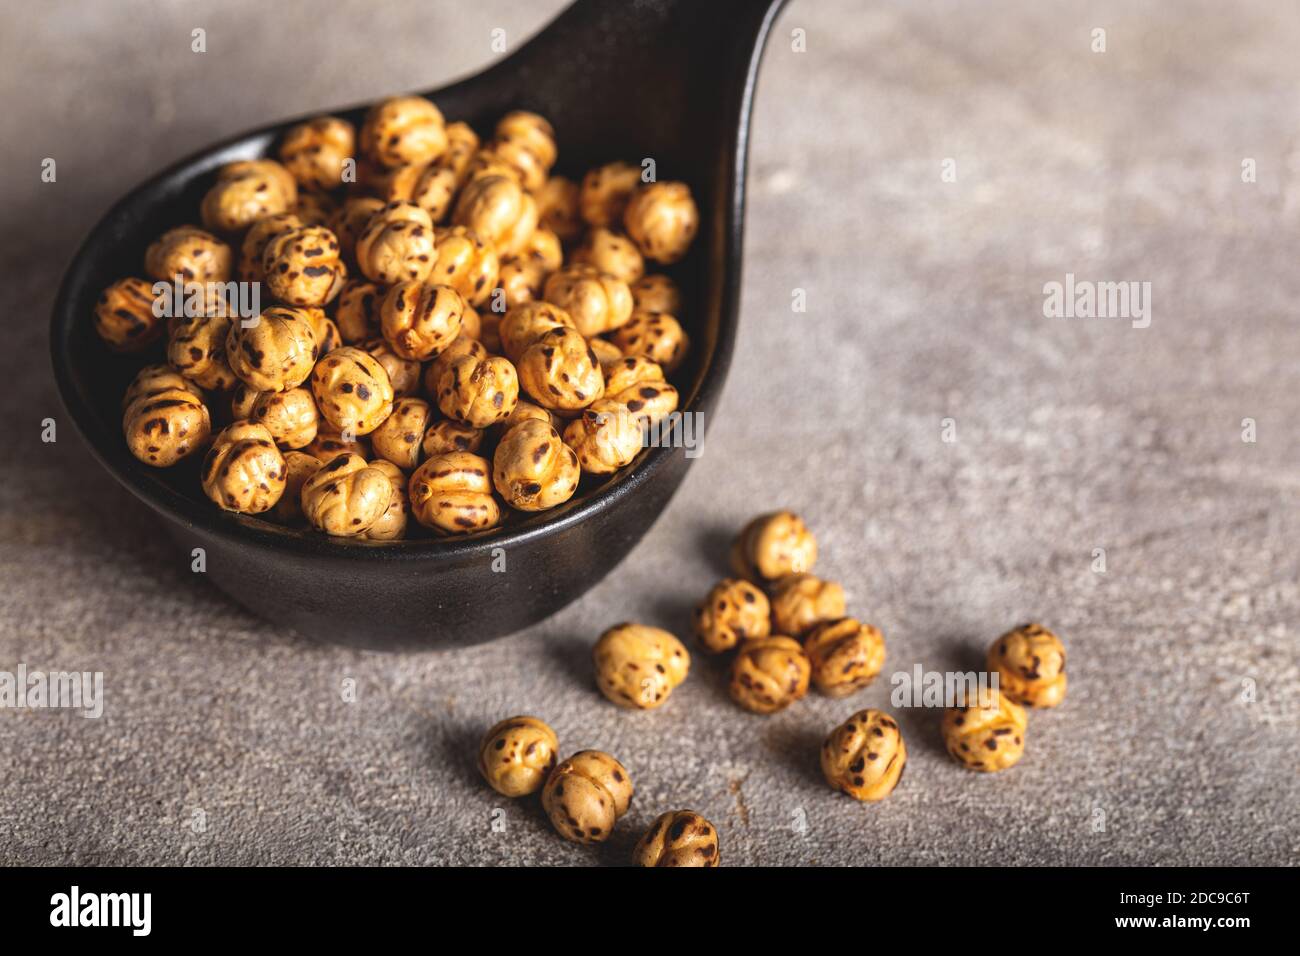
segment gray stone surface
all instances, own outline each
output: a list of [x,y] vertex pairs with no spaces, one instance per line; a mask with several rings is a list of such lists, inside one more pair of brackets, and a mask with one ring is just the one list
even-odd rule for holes
[[[324,15],[315,3],[6,3],[0,41],[4,348],[0,350],[5,455],[0,464],[0,666],[104,671],[107,714],[98,721],[50,711],[0,711],[0,862],[617,864],[655,813],[688,805],[716,822],[727,864],[1295,863],[1300,846],[1298,513],[1300,146],[1296,129],[1300,20],[1274,3],[863,2],[795,0],[783,16],[764,68],[757,104],[742,335],[725,398],[709,428],[707,449],[671,509],[620,570],[556,618],[512,638],[460,652],[370,656],[267,628],[206,585],[170,552],[153,517],[99,471],[66,421],[54,447],[39,443],[40,419],[62,414],[47,370],[45,324],[58,278],[82,234],[117,195],[164,164],[211,141],[268,119],[433,85],[488,61],[492,26],[516,41],[546,20],[558,2],[356,3]],[[604,702],[590,680],[587,649],[603,626],[629,617],[685,631],[688,610],[718,574],[722,541],[755,510],[795,507],[820,535],[823,573],[845,583],[853,611],[884,628],[893,669],[967,667],[1002,629],[1034,617],[1059,630],[1071,650],[1071,694],[1061,710],[1031,715],[1027,757],[1012,772],[986,777],[962,771],[941,752],[935,711],[900,711],[912,763],[900,789],[881,805],[857,806],[820,782],[815,747],[828,729],[858,706],[889,706],[884,680],[847,702],[811,697],[774,718],[748,716],[727,702],[719,669],[702,659],[662,712],[630,715]],[[504,833],[490,828],[499,799],[475,778],[473,744],[489,722],[517,711],[545,715],[569,750],[599,746],[627,762],[639,792],[610,844],[582,849],[556,839],[533,804],[504,805]],[[1065,277],[1152,282],[1152,325],[1139,330],[1120,319],[1044,319],[1042,286]],[[210,53],[189,52],[192,27],[206,27]],[[38,181],[44,156],[58,159],[58,183]],[[1091,28],[1107,28],[1107,53],[1089,51]],[[791,313],[794,288],[807,290],[808,312]],[[1242,183],[1242,159],[1257,161],[1258,182]],[[807,30],[807,53],[790,50],[794,28]],[[1241,441],[1243,418],[1257,421],[1258,442]],[[1256,682],[1256,703],[1240,702],[1244,678]],[[357,703],[340,700],[345,678],[357,683]],[[1106,573],[1091,570],[1094,548],[1106,549]],[[957,182],[941,181],[944,159],[956,160]],[[956,442],[941,441],[942,419],[955,420]]]

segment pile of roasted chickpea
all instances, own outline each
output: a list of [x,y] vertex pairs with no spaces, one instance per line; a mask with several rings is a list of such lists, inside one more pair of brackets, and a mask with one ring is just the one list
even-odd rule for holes
[[[643,168],[620,161],[589,171],[580,183],[550,173],[558,153],[551,123],[532,112],[511,112],[484,143],[465,122],[448,123],[429,99],[397,96],[371,108],[359,133],[345,120],[326,116],[293,127],[279,145],[278,158],[234,162],[220,168],[200,207],[201,225],[179,225],[156,239],[143,254],[144,277],[125,277],[106,288],[95,307],[95,329],[115,351],[141,353],[165,337],[165,362],[144,367],[125,393],[123,427],[130,451],[145,464],[165,468],[204,452],[200,480],[205,494],[221,509],[310,526],[333,536],[388,540],[406,536],[409,515],[436,534],[455,535],[491,529],[502,521],[502,506],[528,513],[553,508],[575,495],[581,475],[608,476],[632,462],[643,446],[643,432],[677,409],[678,392],[668,380],[688,351],[678,288],[666,274],[647,272],[647,262],[668,265],[685,255],[698,229],[698,211],[687,185],[643,180]],[[233,314],[230,280],[256,284],[269,303],[256,315]],[[155,283],[177,284],[187,309],[158,309]]]
[[[816,538],[800,517],[786,510],[755,517],[735,538],[729,557],[733,574],[716,585],[696,608],[693,628],[698,645],[709,655],[731,654],[728,688],[733,702],[752,713],[771,716],[806,696],[810,683],[829,698],[845,698],[868,686],[884,667],[885,645],[880,629],[846,615],[843,587],[810,574],[818,553]],[[627,766],[603,751],[585,750],[558,764],[559,743],[553,728],[537,717],[516,715],[493,726],[479,744],[478,765],[487,782],[503,796],[524,797],[540,791],[543,808],[559,836],[578,843],[604,842],[629,806],[635,790]],[[1027,722],[1025,707],[1050,708],[1061,704],[1066,694],[1065,650],[1060,638],[1040,624],[1017,626],[993,642],[986,655],[986,670],[999,678],[985,698],[947,709],[939,726],[947,752],[971,771],[994,772],[1013,767],[1024,754]],[[597,688],[610,702],[629,709],[652,710],[664,705],[690,672],[691,656],[684,643],[665,629],[623,622],[603,632],[591,654]],[[895,790],[907,766],[907,751],[898,722],[880,709],[858,709],[825,737],[819,752],[822,774],[830,787],[864,803],[883,800]],[[718,830],[699,813],[685,809],[661,813],[633,850],[636,865],[714,867],[720,863]]]

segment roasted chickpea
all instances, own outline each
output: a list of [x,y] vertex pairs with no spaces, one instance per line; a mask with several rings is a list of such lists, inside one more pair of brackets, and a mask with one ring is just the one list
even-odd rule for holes
[[513,365],[506,359],[499,356],[481,356],[467,355],[455,359],[446,364],[437,381],[437,400],[439,408],[445,416],[477,428],[485,428],[508,417],[517,402],[519,393],[519,378]]
[[439,381],[444,372],[457,360],[464,358],[486,359],[489,353],[482,343],[466,335],[463,332],[445,349],[438,354],[424,369],[424,388],[429,398],[436,403],[439,395]]
[[563,176],[553,176],[535,193],[539,214],[540,225],[552,231],[562,240],[569,241],[577,238],[582,233],[583,223],[579,214],[580,187],[573,181]]
[[145,255],[145,269],[148,276],[156,281],[173,282],[178,276],[186,283],[226,282],[231,278],[233,253],[230,246],[210,233],[193,226],[180,226],[167,231],[149,246]]
[[382,326],[379,308],[383,298],[379,285],[365,280],[355,279],[346,283],[339,295],[335,314],[338,327],[344,343],[353,345],[382,336]]
[[589,171],[584,178],[580,190],[579,207],[582,218],[590,225],[596,227],[606,227],[621,221],[629,199],[641,184],[641,168],[624,162],[614,162]]
[[834,698],[847,696],[866,686],[879,674],[885,659],[885,642],[879,629],[848,616],[815,625],[805,638],[804,648],[811,662],[813,682],[821,693]]
[[1001,692],[1018,704],[1046,708],[1055,707],[1063,701],[1066,691],[1065,650],[1061,641],[1054,633],[1037,623],[1029,623],[1013,629],[994,642],[987,654],[987,670],[998,673]]
[[631,294],[625,282],[587,265],[573,265],[556,272],[546,280],[543,295],[545,300],[564,310],[571,316],[578,331],[586,338],[618,329],[627,324],[633,315]]
[[386,515],[394,491],[389,476],[381,469],[371,466],[358,455],[343,453],[329,460],[303,484],[300,495],[303,513],[311,524],[320,531],[334,536],[351,537],[362,535]]
[[442,419],[429,425],[424,434],[421,449],[424,456],[429,457],[455,451],[478,452],[482,446],[485,433],[483,429],[479,429],[451,419]]
[[515,425],[527,420],[537,420],[558,430],[565,422],[552,412],[530,402],[525,399],[520,399],[511,415],[496,426],[500,433],[498,437],[503,436]]
[[434,227],[428,213],[417,205],[401,201],[388,203],[370,217],[356,241],[355,254],[360,269],[367,278],[385,286],[404,281],[426,281],[432,269],[435,248]]
[[443,115],[435,105],[425,98],[413,96],[401,96],[385,100],[375,105],[368,113],[360,134],[360,145],[364,153],[376,163],[389,168],[429,162],[442,154],[447,146],[447,135]]
[[624,228],[645,257],[664,264],[674,263],[683,257],[694,238],[699,226],[698,211],[689,189],[684,183],[662,181],[644,185],[633,193],[627,204],[623,217]]
[[352,124],[333,116],[323,116],[294,126],[286,133],[279,150],[281,162],[292,174],[303,189],[328,191],[336,189],[342,184],[346,161],[355,155],[355,131]]
[[322,467],[323,462],[314,456],[303,451],[290,450],[283,453],[286,475],[284,492],[273,508],[272,513],[276,520],[289,525],[301,524],[305,519],[302,511],[301,490],[306,481]]
[[378,337],[359,343],[361,348],[375,358],[388,374],[395,397],[406,397],[414,394],[419,390],[422,366],[419,361],[406,359],[396,354],[384,338]]
[[408,485],[412,510],[419,524],[443,534],[465,534],[494,528],[500,523],[500,508],[493,496],[488,460],[468,452],[451,452],[429,457],[412,475]]
[[265,278],[263,258],[267,245],[275,238],[302,228],[306,225],[293,211],[261,218],[251,226],[245,234],[241,245],[240,258],[237,273],[240,280],[246,282],[262,282]]
[[717,867],[720,862],[718,836],[715,828],[703,817],[689,810],[666,812],[658,817],[636,845],[633,852],[634,865],[645,867],[689,867],[708,868]]
[[383,515],[372,525],[359,536],[364,539],[385,541],[402,539],[405,535],[410,509],[407,493],[407,478],[405,473],[392,462],[382,459],[369,462],[370,467],[379,471],[389,478],[392,489],[389,504]]
[[[609,364],[601,362],[606,376],[606,396],[611,399],[623,403],[637,418],[643,428],[658,423],[676,410],[679,398],[676,388],[666,382],[662,368],[652,361],[639,357],[626,357]],[[590,340],[594,350],[597,339]]]
[[206,194],[201,205],[201,217],[206,228],[220,232],[238,233],[263,217],[291,212],[298,199],[297,182],[289,171],[278,162],[263,159],[232,162],[218,170],[216,182]]
[[666,630],[625,622],[604,632],[593,648],[593,659],[598,687],[607,698],[620,706],[637,709],[656,709],[666,701],[674,688],[685,680],[690,666],[689,653],[678,639]]
[[274,297],[287,304],[301,306],[322,306],[333,300],[342,289],[347,277],[347,270],[342,260],[338,240],[330,230],[320,226],[310,226],[276,235],[268,241],[263,253],[263,269],[267,286]]
[[599,227],[591,230],[582,245],[575,250],[572,262],[588,265],[600,272],[609,275],[622,282],[630,284],[640,280],[645,272],[644,260],[639,250],[631,240],[608,229]]
[[642,356],[658,363],[669,375],[682,363],[689,349],[689,338],[675,317],[667,313],[640,312],[632,312],[630,319],[613,333],[611,340],[628,356]]
[[879,801],[891,794],[904,773],[907,757],[906,749],[898,724],[886,714],[874,709],[865,709],[854,714],[845,722],[831,732],[821,748],[820,759],[823,774],[830,786],[860,801]]
[[501,320],[497,330],[502,351],[512,362],[518,362],[526,350],[546,333],[554,329],[575,327],[572,319],[566,311],[546,302],[529,302],[511,308]]
[[462,317],[462,322],[461,335],[474,340],[479,340],[482,334],[482,322],[481,317],[477,311],[471,306],[467,305],[464,313]]
[[487,301],[496,285],[500,264],[499,259],[493,247],[471,230],[463,226],[453,226],[435,230],[436,255],[430,279],[451,287],[472,305],[478,306]]
[[285,489],[287,474],[284,458],[276,446],[269,430],[264,426],[248,422],[235,422],[217,435],[204,461],[201,474],[202,487],[207,496],[222,509],[249,514],[265,512],[278,502]]
[[571,498],[577,488],[580,472],[576,452],[565,446],[558,432],[550,425],[535,419],[528,419],[511,428],[502,438],[495,452],[493,468],[493,482],[497,490],[511,507],[524,511],[540,511],[556,506]]
[[537,718],[528,716],[516,716],[500,722],[492,727],[483,738],[479,748],[479,768],[484,778],[494,790],[505,796],[515,798],[535,793],[541,789],[558,760],[558,739],[554,731],[544,722]]
[[761,590],[746,580],[724,579],[715,586],[697,608],[694,617],[695,632],[701,645],[709,652],[715,654],[730,650],[748,639],[768,637],[770,633],[770,606],[767,598]]
[[588,343],[596,357],[598,362],[606,376],[608,388],[608,377],[611,370],[624,359],[623,353],[611,341],[598,337],[589,338]]
[[538,114],[525,111],[514,111],[505,115],[497,124],[494,139],[485,149],[512,169],[521,184],[530,192],[535,192],[545,184],[550,168],[556,160],[557,152],[552,125]]
[[345,259],[355,265],[355,253],[357,240],[371,218],[386,205],[383,200],[373,197],[354,197],[348,199],[335,211],[326,224],[338,239],[341,252]]
[[810,680],[810,662],[798,642],[786,636],[774,635],[769,637],[750,639],[741,645],[732,666],[729,688],[730,696],[740,706],[755,713],[766,714],[776,713],[805,696]]
[[412,470],[419,464],[424,436],[433,418],[433,411],[429,403],[419,398],[406,397],[396,399],[392,412],[370,436],[375,454],[405,470]]
[[582,751],[559,764],[548,777],[542,789],[542,805],[558,833],[566,839],[580,843],[602,842],[608,838],[617,820],[626,813],[634,792],[632,781],[626,768],[609,754],[597,751]]
[[123,412],[139,397],[155,395],[173,389],[187,391],[202,402],[206,399],[201,388],[166,364],[157,364],[144,367],[136,376],[124,395],[122,403]]
[[643,276],[629,285],[633,298],[635,312],[663,312],[675,315],[680,314],[683,302],[678,288],[671,278],[663,274],[652,274]]
[[381,325],[384,337],[395,353],[404,358],[417,361],[429,360],[445,349],[459,336],[466,302],[452,287],[445,285],[426,285],[417,281],[395,284],[385,296],[380,307]]
[[388,374],[375,358],[363,350],[349,345],[333,351],[318,362],[312,374],[312,391],[322,416],[337,429],[355,435],[365,435],[376,429],[391,412],[394,395]]
[[455,172],[436,161],[428,164],[398,167],[375,179],[374,188],[386,202],[405,201],[413,203],[426,211],[434,222],[442,221],[450,209],[457,189],[457,176]]
[[225,349],[230,367],[237,377],[251,388],[260,391],[284,391],[298,386],[310,376],[319,352],[310,317],[303,308],[270,307],[248,324],[241,320],[230,322]]
[[127,408],[123,420],[124,433],[129,450],[140,462],[157,467],[169,467],[205,446],[210,433],[210,419],[208,410],[200,397],[185,387],[171,387],[154,390],[135,398]]
[[845,613],[845,596],[842,588],[838,583],[825,581],[810,574],[796,574],[781,579],[776,583],[771,602],[774,625],[779,632],[801,637],[815,626],[825,621],[842,618]]
[[141,350],[156,341],[164,332],[166,323],[154,310],[155,300],[150,282],[137,278],[124,278],[107,287],[97,301],[94,314],[95,328],[100,337],[113,351],[130,352]]
[[580,467],[585,472],[596,475],[610,474],[630,463],[643,448],[642,430],[636,415],[621,403],[607,399],[600,399],[590,405],[565,428],[564,442],[577,452]]
[[316,437],[319,418],[317,409],[309,389],[297,387],[281,392],[266,391],[254,393],[255,397],[248,411],[247,420],[265,426],[280,449],[300,449],[310,444]]
[[514,255],[523,249],[539,222],[536,202],[513,177],[501,175],[487,175],[468,182],[462,190],[453,215],[453,223],[469,228],[492,244],[501,256]]
[[782,511],[757,517],[745,527],[733,545],[731,556],[732,567],[738,575],[760,583],[774,581],[792,574],[809,572],[815,563],[817,555],[817,546],[815,538],[801,519],[791,512]]
[[227,360],[226,344],[231,322],[226,316],[186,316],[176,320],[169,339],[167,353],[169,363],[183,375],[205,389],[224,390],[232,388],[237,380]]
[[575,329],[559,328],[545,333],[525,350],[518,363],[519,383],[538,405],[560,412],[576,412],[604,396],[604,378],[594,354],[583,337]]
[[1019,761],[1023,754],[1027,723],[1026,711],[1007,696],[989,687],[981,700],[967,701],[965,706],[946,709],[942,723],[942,732],[947,750],[952,757],[970,769],[985,772],[994,772],[1009,768]]
[[456,176],[455,184],[458,189],[463,184],[470,162],[479,148],[480,142],[479,137],[467,123],[457,121],[446,125],[446,132],[448,140],[447,150],[436,160],[439,165],[452,171]]

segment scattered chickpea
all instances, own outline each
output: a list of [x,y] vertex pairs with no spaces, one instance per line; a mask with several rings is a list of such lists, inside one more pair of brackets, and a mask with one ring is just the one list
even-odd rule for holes
[[529,716],[515,716],[502,721],[492,727],[483,737],[479,750],[479,769],[485,779],[498,793],[511,798],[526,796],[541,790],[558,759],[558,739],[553,729],[540,719]]
[[654,709],[665,703],[674,688],[685,680],[690,666],[689,652],[675,636],[665,630],[626,622],[608,630],[599,638],[592,651],[598,687],[607,699],[620,706],[637,709]]
[[611,755],[598,751],[581,751],[556,766],[547,779],[542,790],[542,805],[558,833],[566,839],[580,843],[602,842],[609,837],[617,820],[626,813],[634,792],[632,781],[626,768]]
[[691,867],[710,868],[720,866],[720,857],[718,835],[715,827],[701,815],[689,810],[676,810],[660,815],[638,842],[633,852],[633,864],[643,867]]
[[998,673],[1001,692],[1018,704],[1042,708],[1056,707],[1064,700],[1067,686],[1064,645],[1054,633],[1037,623],[1029,623],[1013,629],[994,642],[987,654],[987,670]]

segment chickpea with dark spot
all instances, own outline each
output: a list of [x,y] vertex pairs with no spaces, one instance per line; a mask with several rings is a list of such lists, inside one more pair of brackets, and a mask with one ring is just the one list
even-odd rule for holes
[[604,632],[593,648],[593,659],[598,687],[606,698],[622,707],[645,710],[657,708],[666,702],[673,689],[684,681],[689,671],[690,657],[684,645],[672,634],[661,629],[633,623],[622,623]]
[[994,642],[987,653],[987,669],[998,674],[1001,691],[1018,704],[1041,708],[1055,707],[1063,701],[1067,686],[1064,647],[1058,636],[1040,624],[1028,623],[1009,631]]
[[882,800],[891,794],[901,779],[906,766],[907,754],[899,726],[893,718],[878,710],[866,709],[854,714],[827,737],[820,751],[820,761],[824,777],[830,786],[860,801],[872,802]]
[[119,280],[106,288],[97,301],[94,312],[95,329],[102,340],[113,350],[119,352],[131,352],[140,351],[159,339],[165,331],[166,324],[163,316],[155,314],[155,298],[150,281],[132,277]]
[[542,720],[529,716],[515,716],[502,721],[492,727],[483,738],[480,745],[478,763],[481,774],[493,789],[504,796],[515,798],[530,795],[541,790],[558,760],[559,743],[554,730]]
[[611,755],[598,751],[581,751],[556,766],[547,779],[542,790],[542,805],[556,830],[564,839],[583,844],[602,842],[608,839],[618,819],[626,813],[635,791],[628,770]]
[[660,815],[638,842],[633,852],[633,864],[642,867],[679,867],[712,868],[721,865],[717,829],[705,818],[691,810],[676,810]]
[[759,588],[747,581],[728,578],[718,583],[696,609],[694,616],[695,633],[701,645],[710,653],[717,654],[731,650],[748,639],[768,637],[770,633],[770,605],[767,597]]
[[486,459],[468,452],[450,452],[429,457],[413,474],[408,485],[412,510],[419,524],[443,535],[469,534],[494,528],[500,523],[500,507],[493,496],[489,463]]

